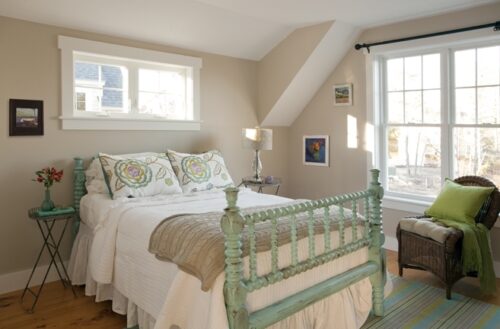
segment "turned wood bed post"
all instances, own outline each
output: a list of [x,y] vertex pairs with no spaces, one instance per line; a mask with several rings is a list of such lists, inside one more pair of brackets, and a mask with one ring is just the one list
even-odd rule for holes
[[381,248],[385,240],[382,224],[382,219],[381,201],[384,191],[379,181],[379,177],[380,171],[377,169],[371,169],[371,180],[369,189],[371,192],[370,199],[370,213],[369,217],[370,223],[370,231],[369,231],[371,243],[369,249],[369,260],[375,262],[378,266],[378,271],[370,276],[372,287],[373,314],[377,316],[384,316],[384,307],[383,303],[384,297],[384,288],[386,280],[386,270],[385,251]]
[[80,199],[84,196],[86,192],[85,187],[85,176],[83,160],[84,159],[77,157],[74,158],[73,181],[74,185],[73,190],[73,205],[75,209],[76,213],[74,221],[72,227],[72,239],[74,240],[79,229],[80,219]]
[[249,317],[248,312],[245,306],[247,291],[246,287],[242,284],[243,276],[243,270],[241,236],[244,226],[244,220],[239,211],[239,209],[236,205],[239,189],[237,188],[228,188],[225,190],[228,207],[224,209],[225,213],[221,220],[222,229],[225,235],[225,278],[224,293],[229,324],[229,328],[245,329],[249,329]]

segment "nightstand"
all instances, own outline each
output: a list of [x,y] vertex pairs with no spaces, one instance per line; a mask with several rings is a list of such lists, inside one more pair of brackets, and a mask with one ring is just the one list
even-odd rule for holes
[[[57,208],[51,211],[41,212],[39,208],[31,208],[28,213],[29,218],[35,221],[39,228],[43,238],[43,244],[32,270],[28,281],[21,297],[21,303],[22,303],[27,292],[29,292],[35,299],[32,305],[27,311],[31,313],[33,312],[51,268],[53,264],[64,287],[70,287],[75,297],[76,297],[76,292],[71,284],[69,276],[65,267],[61,256],[59,252],[59,248],[69,222],[74,218],[76,213],[74,208],[70,207],[68,208]],[[50,257],[50,262],[45,274],[42,282],[37,292],[33,291],[29,286],[33,277],[45,248],[48,250]],[[60,234],[56,239],[54,236],[53,229],[57,221],[64,221],[64,226]],[[56,261],[60,262],[58,265]]]
[[272,187],[275,188],[275,195],[279,195],[278,194],[281,184],[281,180],[280,178],[274,177],[272,182],[266,183],[265,181],[259,182],[253,181],[250,177],[246,177],[241,180],[243,181],[238,185],[238,187],[242,185],[246,187],[256,187],[258,192],[259,193],[263,193],[263,189],[268,187]]

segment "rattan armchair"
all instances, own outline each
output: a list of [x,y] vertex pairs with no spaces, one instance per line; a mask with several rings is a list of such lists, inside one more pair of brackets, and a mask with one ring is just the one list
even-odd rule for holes
[[[404,268],[409,268],[429,271],[436,275],[446,286],[446,298],[451,300],[451,289],[455,282],[464,277],[461,264],[461,248],[463,236],[462,230],[450,229],[442,243],[421,235],[401,229],[398,223],[397,232],[398,248],[399,275],[402,276]],[[484,224],[489,230],[493,227],[500,211],[500,192],[495,187],[495,189],[483,206],[476,217],[476,222]],[[474,186],[497,187],[489,180],[482,177],[474,176],[464,176],[453,180],[461,185]],[[467,273],[467,276],[477,276],[477,273]],[[426,216],[420,216],[417,218],[423,218]]]

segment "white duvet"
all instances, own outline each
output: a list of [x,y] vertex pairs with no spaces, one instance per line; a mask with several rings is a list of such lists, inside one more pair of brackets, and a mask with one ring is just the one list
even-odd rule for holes
[[[228,327],[222,289],[224,281],[224,273],[219,276],[211,290],[207,292],[202,291],[198,279],[178,269],[176,265],[158,260],[147,251],[150,234],[163,219],[174,214],[220,211],[226,206],[225,195],[221,190],[184,195],[164,196],[148,198],[126,199],[112,201],[105,195],[87,195],[82,199],[81,208],[82,220],[95,231],[88,263],[89,270],[95,282],[113,285],[118,291],[156,319],[155,329],[219,329]],[[371,307],[371,286],[367,278],[358,283],[309,307],[271,328],[359,328],[366,319]],[[266,288],[248,294],[247,305],[249,311],[254,311],[350,268],[367,261],[367,248],[356,252]],[[238,205],[243,208],[287,203],[290,199],[257,193],[244,188],[239,194]],[[258,261],[259,273],[270,269],[270,253],[259,254]],[[290,262],[290,246],[280,246],[280,266]],[[299,258],[306,258],[308,249],[307,238],[299,241]],[[321,253],[323,235],[316,237],[316,250]],[[332,241],[338,241],[337,232],[332,232]],[[348,242],[351,235],[348,229],[346,235]]]

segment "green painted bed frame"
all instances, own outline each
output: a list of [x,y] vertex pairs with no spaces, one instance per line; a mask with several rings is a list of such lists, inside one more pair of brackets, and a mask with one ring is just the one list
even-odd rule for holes
[[[238,188],[226,188],[227,207],[221,220],[221,226],[225,236],[225,274],[224,295],[230,329],[258,329],[265,328],[369,276],[372,286],[373,315],[384,316],[383,300],[386,277],[385,253],[382,248],[384,237],[382,226],[381,200],[384,192],[379,180],[379,170],[371,169],[371,181],[367,190],[283,207],[279,207],[243,216],[237,206]],[[369,248],[369,260],[364,263],[255,312],[249,313],[245,306],[247,294],[255,290],[263,288],[358,250],[365,247]],[[257,257],[255,231],[255,224],[265,221],[271,221],[271,272],[261,275],[257,275]],[[288,220],[291,227],[291,256],[292,264],[283,268],[279,268],[277,228],[278,220]],[[77,214],[73,229],[73,236],[78,232],[80,200],[86,194],[84,166],[82,158],[75,158],[74,177],[74,204]],[[298,261],[297,218],[299,214],[306,214],[308,235],[308,259]],[[316,253],[314,225],[318,211],[323,212],[324,238],[324,252]],[[339,215],[334,224],[338,224],[339,234],[338,248],[333,248],[330,236],[330,226],[333,222],[330,215],[330,206],[338,206]],[[242,249],[243,242],[242,233],[245,227],[248,231],[249,259],[249,278],[244,277]],[[345,218],[344,213],[345,205],[352,210],[351,242],[345,243]],[[364,234],[359,233],[357,227],[364,224]],[[365,220],[360,218],[359,207],[361,205]]]

